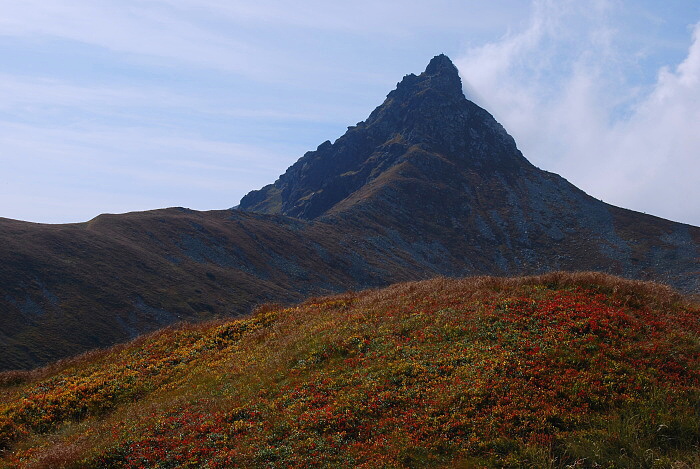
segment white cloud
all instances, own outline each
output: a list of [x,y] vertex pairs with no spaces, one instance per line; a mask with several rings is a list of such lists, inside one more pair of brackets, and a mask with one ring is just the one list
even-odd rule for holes
[[674,69],[670,66],[660,69],[656,83],[646,89],[627,77],[632,53],[617,42],[625,32],[615,20],[617,3],[596,1],[593,8],[587,3],[542,1],[536,2],[530,25],[521,32],[470,50],[456,62],[473,100],[493,113],[514,137],[526,157],[544,169],[557,172],[590,194],[613,204],[700,226],[700,186],[697,182],[700,175],[700,42],[700,23],[696,26],[686,59]]
[[170,103],[182,101],[182,97],[177,97],[159,88],[145,88],[87,85],[78,85],[57,79],[5,74],[0,73],[0,111],[14,111],[29,106],[53,107],[51,106],[90,107],[94,108],[100,106],[123,107],[152,102]]
[[636,207],[649,207],[647,211],[700,225],[700,146],[700,23],[694,28],[693,41],[686,59],[674,70],[667,68],[660,70],[657,82],[652,92],[636,106],[630,117],[617,123],[609,132],[613,139],[609,166],[620,174],[626,175],[629,186],[624,191],[608,176],[602,189],[628,201]]
[[171,60],[184,61],[195,65],[254,75],[264,76],[246,59],[260,52],[254,44],[232,35],[222,35],[208,29],[178,12],[149,3],[129,1],[122,2],[88,2],[69,0],[50,2],[35,0],[26,0],[3,5],[3,14],[0,18],[0,33],[35,41],[61,39],[97,46],[115,52],[159,57]]
[[[510,0],[501,0],[487,7],[477,0],[466,1],[440,0],[431,3],[417,2],[410,4],[396,0],[381,2],[362,0],[354,2],[331,2],[316,0],[292,3],[285,0],[243,1],[196,0],[154,0],[147,2],[132,0],[88,2],[81,0],[24,0],[20,1],[0,0],[0,35],[39,41],[68,40],[131,56],[132,60],[145,57],[151,60],[158,58],[171,65],[207,68],[236,74],[260,81],[304,84],[319,70],[326,76],[337,69],[338,63],[321,63],[316,60],[328,46],[342,37],[364,47],[368,39],[378,44],[384,40],[397,43],[426,33],[441,34],[470,30],[472,35],[485,34],[515,20],[525,7]],[[470,14],[477,7],[480,14]]]
[[502,25],[505,20],[517,18],[524,7],[509,0],[498,0],[486,5],[479,0],[434,0],[430,2],[421,2],[401,0],[384,0],[380,3],[373,0],[356,0],[352,2],[330,2],[323,0],[308,0],[292,3],[287,0],[236,1],[226,0],[157,0],[161,4],[180,11],[207,13],[226,20],[243,24],[272,25],[277,28],[297,28],[331,32],[335,34],[344,33],[382,37],[391,36],[402,38],[411,35],[418,29],[468,29],[472,31],[485,31]]

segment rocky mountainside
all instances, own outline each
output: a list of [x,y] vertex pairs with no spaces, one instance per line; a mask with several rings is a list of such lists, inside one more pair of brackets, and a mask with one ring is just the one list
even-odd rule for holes
[[208,212],[174,209],[117,215],[103,215],[83,224],[43,225],[0,219],[0,369],[29,368],[96,347],[107,346],[182,320],[191,321],[247,313],[256,304],[267,301],[292,302],[311,295],[357,289],[441,275],[456,276],[479,274],[516,275],[558,270],[592,270],[667,283],[686,292],[700,293],[700,229],[612,206],[592,198],[557,175],[536,168],[525,159],[510,136],[490,114],[465,98],[457,70],[446,56],[436,56],[421,75],[407,75],[370,116],[332,143],[326,142],[291,166],[275,183],[244,196],[238,209]]
[[315,151],[307,153],[273,184],[252,192],[242,199],[240,209],[321,221],[358,235],[364,252],[382,250],[386,256],[405,251],[422,265],[418,269],[450,275],[483,272],[502,274],[552,270],[603,270],[634,278],[654,278],[688,291],[700,291],[700,229],[612,206],[585,194],[560,176],[536,168],[523,157],[513,139],[489,113],[465,98],[458,71],[445,55],[435,57],[421,76],[407,75],[365,122],[360,122],[334,143],[325,142]]

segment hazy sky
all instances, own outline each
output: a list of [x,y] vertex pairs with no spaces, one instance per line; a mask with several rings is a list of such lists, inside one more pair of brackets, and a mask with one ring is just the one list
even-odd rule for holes
[[459,68],[468,97],[491,112],[515,138],[526,157],[538,167],[560,174],[587,192],[605,202],[700,226],[700,2],[696,0],[602,0],[578,1],[470,0],[312,1],[256,0],[0,0],[0,217],[50,223],[84,221],[104,212],[115,213],[180,205],[200,210],[234,207],[245,193],[271,182],[305,152],[342,135],[348,126],[364,119],[406,73],[420,73],[435,54],[447,53]]

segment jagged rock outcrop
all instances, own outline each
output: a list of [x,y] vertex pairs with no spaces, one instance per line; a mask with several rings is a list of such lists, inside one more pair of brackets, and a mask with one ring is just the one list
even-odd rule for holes
[[477,170],[500,168],[504,170],[529,164],[517,150],[514,140],[490,114],[465,98],[457,69],[444,54],[432,59],[425,71],[420,75],[408,74],[387,97],[384,103],[372,112],[368,119],[352,127],[332,144],[328,141],[321,144],[316,151],[308,152],[293,165],[275,183],[248,194],[241,201],[240,206],[243,210],[285,215],[306,219],[314,219],[328,212],[339,202],[373,181],[383,173],[419,151],[436,153]]

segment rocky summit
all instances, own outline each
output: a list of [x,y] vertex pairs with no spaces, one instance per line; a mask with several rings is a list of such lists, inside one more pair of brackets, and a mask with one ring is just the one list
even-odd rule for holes
[[[331,211],[336,205],[394,168],[408,162],[425,165],[425,179],[432,178],[444,182],[441,174],[430,174],[436,156],[463,169],[492,172],[497,169],[506,172],[529,165],[517,149],[514,141],[490,114],[465,98],[457,69],[444,54],[432,59],[424,73],[407,75],[387,97],[384,103],[370,114],[367,120],[349,128],[348,132],[333,143],[326,141],[315,151],[307,153],[273,184],[248,194],[241,201],[240,208],[244,210],[284,215],[306,219],[314,219]],[[464,188],[457,185],[452,188],[458,192],[463,192]]]
[[298,160],[274,183],[244,196],[237,209],[207,212],[175,208],[119,215],[102,215],[84,224],[44,225],[0,219],[0,369],[29,368],[96,347],[108,346],[179,321],[194,321],[246,313],[262,301],[295,302],[309,296],[439,276],[518,275],[560,270],[607,272],[635,279],[660,281],[688,293],[700,293],[700,228],[608,205],[584,193],[558,175],[538,169],[526,160],[504,128],[485,110],[465,98],[458,71],[446,55],[434,57],[422,74],[405,76],[378,108],[333,143],[327,141]]

